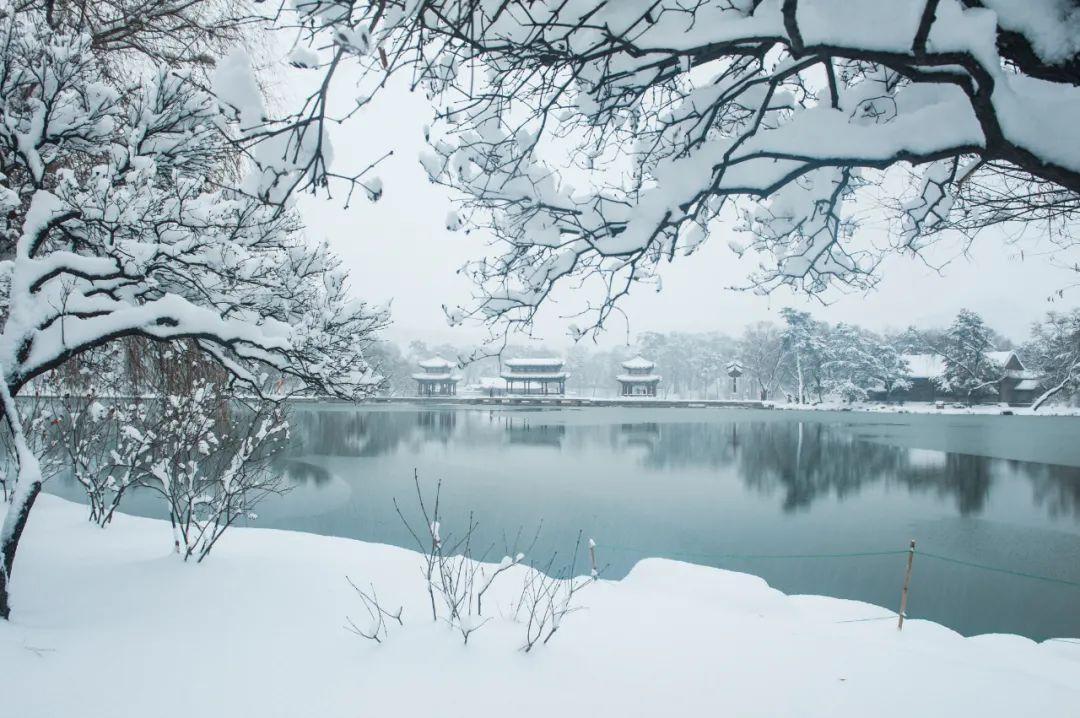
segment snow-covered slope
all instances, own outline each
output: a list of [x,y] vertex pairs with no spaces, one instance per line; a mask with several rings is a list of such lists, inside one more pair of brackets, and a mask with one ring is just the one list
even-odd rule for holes
[[[821,597],[785,596],[754,576],[662,560],[643,561],[622,582],[599,582],[579,594],[584,610],[571,614],[550,643],[526,654],[519,651],[525,628],[504,616],[520,591],[523,567],[501,577],[491,621],[462,645],[461,635],[431,620],[418,555],[398,548],[298,533],[250,529],[234,529],[203,565],[182,565],[170,553],[170,530],[161,522],[124,516],[104,532],[85,523],[84,508],[43,494],[32,518],[14,571],[15,622],[0,625],[0,714],[7,716],[153,717],[228,716],[499,716],[657,716],[661,715],[886,717],[973,716],[1075,716],[1080,700],[1080,643],[1053,641],[1040,644],[1015,636],[962,637],[939,625],[913,620],[898,634],[894,620],[873,620],[891,612],[866,604]],[[344,631],[345,616],[364,617],[360,601],[345,581],[346,573],[362,586],[372,581],[384,603],[405,604],[405,624],[380,645]]]

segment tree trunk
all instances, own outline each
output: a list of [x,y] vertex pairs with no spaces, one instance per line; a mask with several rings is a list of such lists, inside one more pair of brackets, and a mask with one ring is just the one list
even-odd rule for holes
[[796,363],[798,386],[798,398],[797,400],[800,405],[805,403],[804,384],[801,363],[801,356],[796,352]]
[[19,466],[11,503],[0,529],[0,618],[8,620],[10,613],[9,589],[12,569],[19,542],[26,525],[29,514],[41,489],[42,481],[40,464],[27,443],[20,419],[2,367],[0,365],[0,406],[11,431]]
[[0,618],[7,620],[10,615],[9,583],[17,548],[28,519],[30,512],[41,489],[41,481],[31,482],[26,491],[16,491],[15,497],[9,508],[0,534],[3,538],[0,547],[3,563],[0,567]]

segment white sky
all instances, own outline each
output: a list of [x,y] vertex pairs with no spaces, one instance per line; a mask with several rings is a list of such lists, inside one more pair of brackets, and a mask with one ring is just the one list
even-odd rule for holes
[[[991,326],[1019,342],[1026,338],[1030,324],[1050,308],[1063,309],[1080,303],[1080,289],[1051,305],[1047,300],[1056,290],[1078,280],[1075,272],[1053,266],[1031,242],[1024,245],[1026,259],[1021,259],[1018,246],[1008,246],[1000,236],[984,234],[967,257],[958,258],[939,274],[920,260],[892,255],[883,265],[883,282],[872,292],[839,297],[828,306],[781,289],[769,298],[723,288],[742,282],[754,261],[740,260],[728,249],[725,237],[714,235],[696,255],[670,263],[663,271],[663,291],[642,285],[624,304],[632,334],[644,331],[721,331],[737,335],[746,323],[778,318],[778,310],[786,306],[809,308],[820,320],[853,322],[877,330],[913,324],[926,327],[947,325],[961,307],[981,313]],[[385,195],[375,204],[358,197],[347,211],[340,196],[332,199],[304,197],[299,202],[313,240],[326,237],[349,269],[354,295],[372,302],[392,302],[393,325],[388,337],[403,344],[413,339],[462,345],[481,340],[487,333],[480,327],[448,327],[441,306],[467,303],[471,285],[455,271],[466,261],[483,255],[486,249],[483,237],[445,230],[445,219],[451,205],[446,189],[429,183],[416,157],[424,144],[421,130],[432,112],[422,94],[390,87],[375,105],[333,131],[334,168],[342,172],[363,167],[391,147],[397,153],[376,170],[384,182]],[[537,335],[550,345],[567,345],[566,322],[549,316],[538,326]],[[626,340],[626,324],[613,325],[601,343],[609,346]],[[348,102],[350,86],[341,82],[336,97]],[[288,80],[292,91],[302,86],[302,81]]]

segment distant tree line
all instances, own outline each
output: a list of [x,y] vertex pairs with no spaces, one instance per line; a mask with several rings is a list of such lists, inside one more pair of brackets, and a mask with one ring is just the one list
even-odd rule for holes
[[[718,398],[739,397],[809,404],[830,400],[857,401],[900,396],[910,385],[910,370],[904,355],[937,354],[945,369],[936,380],[939,389],[971,403],[993,397],[1005,371],[986,354],[993,351],[1015,350],[1032,376],[1038,377],[1040,389],[1035,402],[1036,409],[1048,400],[1068,401],[1080,390],[1080,309],[1049,313],[1033,324],[1029,338],[1020,346],[991,328],[977,313],[962,309],[948,327],[875,332],[850,323],[831,323],[814,319],[809,313],[788,308],[781,310],[779,321],[761,321],[747,325],[738,337],[719,332],[643,332],[629,345],[594,350],[579,342],[567,351],[551,348],[508,345],[500,356],[470,360],[472,348],[448,344],[430,345],[414,340],[405,351],[390,342],[379,342],[371,353],[386,383],[386,393],[406,396],[416,391],[411,378],[418,360],[437,355],[459,362],[463,385],[499,375],[500,359],[529,355],[564,356],[568,373],[567,391],[586,396],[612,395],[620,363],[638,353],[655,362],[663,378],[658,395],[670,398]],[[727,371],[732,362],[739,363],[742,373],[735,389]]]

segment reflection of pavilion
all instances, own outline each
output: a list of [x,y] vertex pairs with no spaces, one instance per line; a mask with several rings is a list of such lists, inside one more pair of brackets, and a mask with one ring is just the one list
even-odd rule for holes
[[508,415],[503,420],[509,443],[518,444],[552,446],[561,448],[566,432],[566,426],[559,424],[543,424],[531,425],[529,417]]
[[453,433],[457,423],[457,412],[453,411],[422,411],[417,414],[417,426],[423,430],[425,434],[436,435],[442,437],[446,437]]
[[654,422],[646,423],[630,423],[618,425],[614,435],[614,442],[616,446],[624,446],[628,447],[637,446],[654,449],[658,446],[661,440],[661,430],[660,425]]

